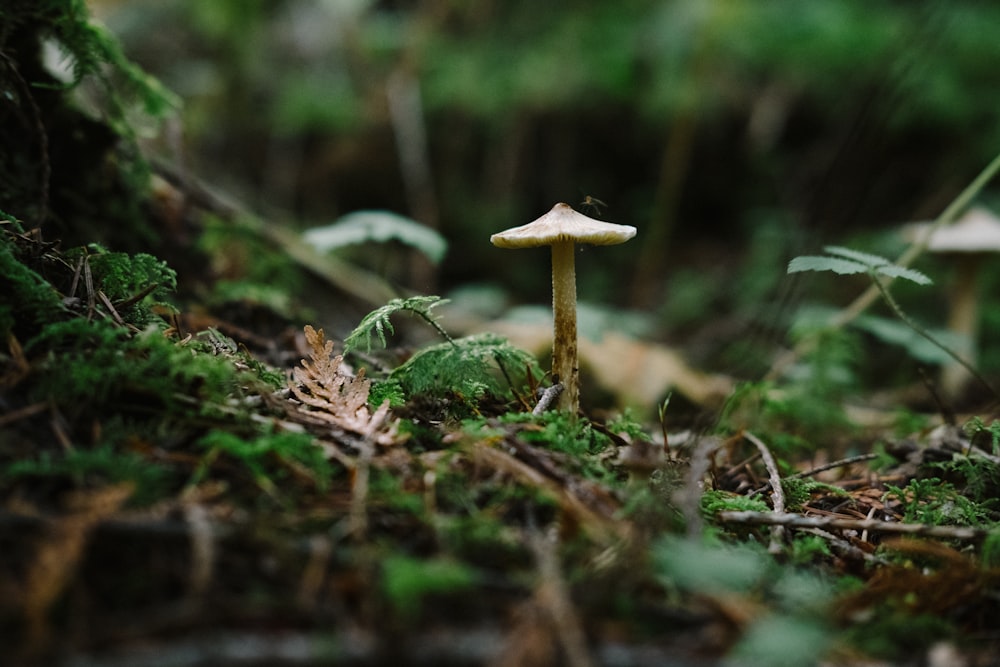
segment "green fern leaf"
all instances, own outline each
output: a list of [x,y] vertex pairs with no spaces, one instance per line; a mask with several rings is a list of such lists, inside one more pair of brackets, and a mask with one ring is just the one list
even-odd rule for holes
[[344,342],[345,352],[357,348],[364,341],[366,349],[370,352],[373,334],[378,338],[384,348],[387,344],[386,337],[386,329],[391,334],[395,332],[390,320],[391,315],[408,310],[423,319],[440,333],[446,340],[451,341],[450,337],[437,322],[436,318],[430,312],[433,308],[448,301],[437,296],[417,296],[404,299],[396,298],[365,316]]

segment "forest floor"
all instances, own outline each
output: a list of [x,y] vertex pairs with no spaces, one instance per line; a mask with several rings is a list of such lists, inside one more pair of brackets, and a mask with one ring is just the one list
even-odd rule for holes
[[[344,343],[248,307],[219,316],[197,307],[179,313],[154,296],[172,274],[152,257],[100,252],[68,252],[4,222],[2,248],[20,266],[16,285],[26,304],[15,315],[43,328],[26,346],[12,329],[0,368],[0,628],[6,664],[115,665],[863,665],[997,665],[1000,564],[996,506],[1000,484],[999,429],[985,424],[924,426],[911,432],[839,422],[808,452],[787,444],[808,415],[783,413],[762,432],[741,426],[741,416],[775,413],[789,406],[775,389],[754,384],[737,390],[711,428],[672,429],[668,407],[659,425],[642,424],[627,412],[601,419],[533,409],[545,382],[533,359],[494,338],[459,339],[463,365],[437,347],[342,354]],[[39,283],[51,291],[27,304]]]

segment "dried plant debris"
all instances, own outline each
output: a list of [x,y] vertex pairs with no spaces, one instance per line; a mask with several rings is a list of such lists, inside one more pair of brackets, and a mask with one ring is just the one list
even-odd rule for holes
[[393,444],[398,436],[395,422],[389,418],[389,400],[384,401],[373,412],[368,405],[371,382],[364,376],[364,369],[360,369],[354,376],[350,375],[344,367],[342,355],[333,355],[334,342],[326,340],[322,328],[318,331],[308,325],[304,329],[310,357],[301,361],[301,367],[294,368],[288,386],[293,396],[301,405],[300,409],[291,413],[291,417],[311,423],[326,423],[373,440],[380,444]]

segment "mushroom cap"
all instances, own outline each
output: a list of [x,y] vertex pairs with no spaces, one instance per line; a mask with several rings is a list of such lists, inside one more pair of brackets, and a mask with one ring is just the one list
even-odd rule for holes
[[547,213],[530,223],[494,234],[490,238],[492,245],[503,248],[524,248],[551,245],[557,242],[570,240],[575,242],[596,245],[613,245],[622,243],[635,236],[637,230],[634,226],[622,225],[600,221],[581,214],[565,203],[558,203]]
[[[1000,218],[987,209],[980,207],[973,207],[953,224],[936,230],[928,240],[927,249],[932,252],[945,253],[972,253],[1000,252]],[[911,238],[916,237],[927,229],[927,225],[911,225],[907,233]]]

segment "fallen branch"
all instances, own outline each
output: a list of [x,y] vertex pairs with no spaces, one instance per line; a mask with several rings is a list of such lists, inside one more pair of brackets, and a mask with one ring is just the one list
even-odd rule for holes
[[[756,446],[760,453],[769,476],[769,481],[772,491],[772,504],[775,514],[782,515],[785,509],[785,502],[780,475],[776,462],[766,444],[750,432],[744,432],[743,437]],[[781,553],[781,544],[784,534],[782,524],[772,524],[771,539],[768,551],[773,554]]]
[[790,513],[741,511],[722,511],[715,516],[724,523],[734,523],[756,525],[782,526],[796,528],[808,528],[852,530],[914,535],[946,539],[973,540],[985,537],[990,531],[986,529],[960,526],[940,526],[921,524],[890,522],[871,519],[849,519],[833,517],[814,517]]

